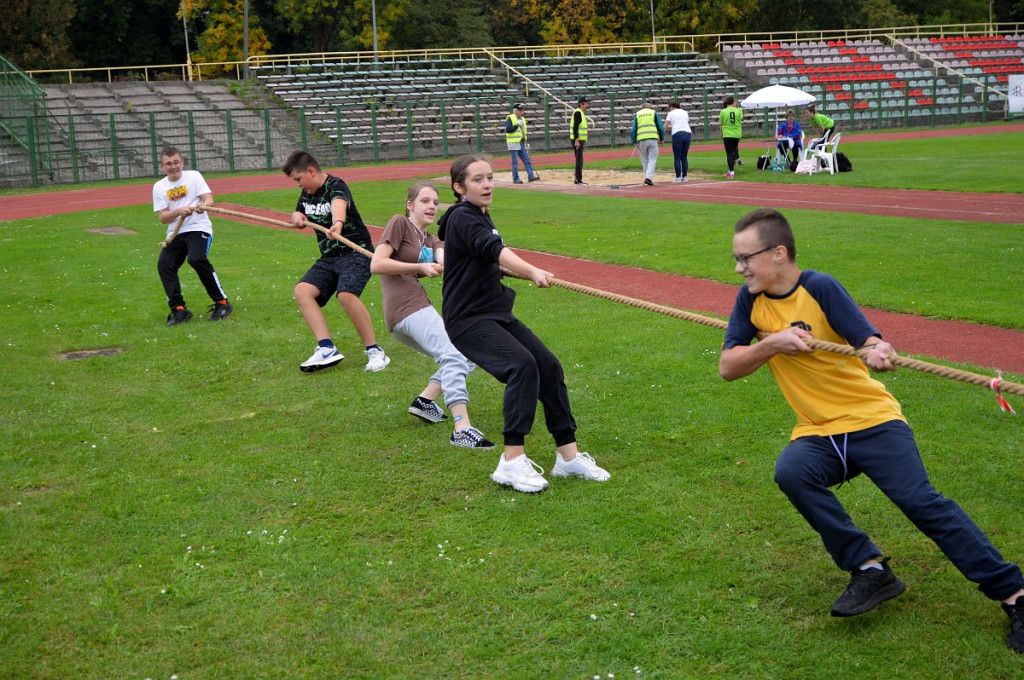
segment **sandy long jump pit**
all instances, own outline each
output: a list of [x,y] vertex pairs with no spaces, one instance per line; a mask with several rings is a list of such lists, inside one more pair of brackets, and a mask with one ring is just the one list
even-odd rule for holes
[[[618,170],[598,169],[590,170],[584,167],[583,180],[588,186],[607,188],[622,188],[643,186],[644,174],[639,168],[632,170]],[[570,169],[538,169],[537,174],[542,178],[531,186],[574,186],[574,171]],[[657,169],[653,180],[656,184],[671,184],[675,176],[669,161],[668,169]],[[688,182],[703,182],[721,178],[720,174],[690,171],[688,175]],[[512,184],[511,170],[494,172],[495,183]],[[526,172],[520,168],[520,179],[526,182]]]

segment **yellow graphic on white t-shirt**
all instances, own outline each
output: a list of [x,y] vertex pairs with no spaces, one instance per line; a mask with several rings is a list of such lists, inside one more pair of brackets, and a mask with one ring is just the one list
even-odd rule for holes
[[187,197],[188,193],[187,185],[181,185],[167,190],[167,201],[172,202]]

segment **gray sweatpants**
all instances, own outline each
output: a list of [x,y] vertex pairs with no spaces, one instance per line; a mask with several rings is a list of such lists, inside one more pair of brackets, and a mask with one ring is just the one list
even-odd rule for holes
[[409,347],[430,357],[441,366],[429,380],[440,384],[444,395],[445,405],[450,409],[452,405],[469,403],[468,392],[466,386],[466,377],[476,366],[459,352],[451,342],[448,336],[442,318],[431,305],[413,313],[395,325],[391,332],[391,336]]
[[645,139],[637,143],[638,152],[643,168],[646,179],[653,181],[659,152],[659,141],[655,139]]

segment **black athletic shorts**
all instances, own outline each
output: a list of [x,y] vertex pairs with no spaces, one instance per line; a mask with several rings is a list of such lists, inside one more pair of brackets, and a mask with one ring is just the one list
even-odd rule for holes
[[317,260],[300,281],[315,286],[320,292],[317,298],[318,305],[323,308],[333,295],[345,292],[360,296],[370,278],[370,259],[360,253],[351,250],[339,256]]

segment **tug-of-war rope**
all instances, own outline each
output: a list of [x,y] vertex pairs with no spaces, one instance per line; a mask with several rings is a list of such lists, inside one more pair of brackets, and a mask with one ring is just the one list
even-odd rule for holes
[[[1013,407],[1001,396],[1003,392],[1024,396],[1024,384],[1002,380],[1000,370],[995,378],[894,354],[889,357],[894,365],[994,390],[1000,407],[1003,411],[1014,413]],[[563,288],[580,293],[722,330],[727,329],[727,321],[694,313],[551,277],[547,280],[551,286]],[[811,338],[805,341],[810,348],[864,359],[870,348],[858,348]],[[217,207],[208,206],[207,211],[289,228],[297,228],[294,224],[271,218]],[[336,240],[371,259],[374,253],[339,235],[332,235]],[[528,277],[502,267],[502,273],[515,278],[528,280]],[[307,221],[305,225],[326,234],[329,230]],[[760,332],[759,338],[767,337],[768,333]]]

